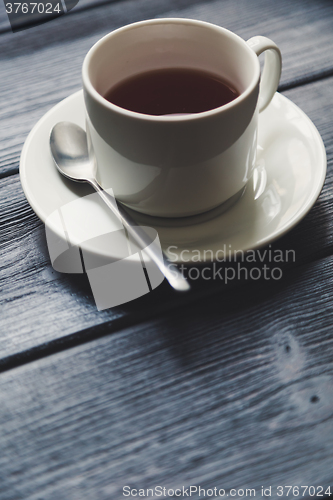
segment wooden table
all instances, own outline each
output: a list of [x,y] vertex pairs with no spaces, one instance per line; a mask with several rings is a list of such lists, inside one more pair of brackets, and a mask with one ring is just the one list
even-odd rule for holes
[[[333,3],[329,0],[127,0],[108,2],[101,0],[82,0],[71,13],[52,22],[12,34],[2,4],[0,12],[1,75],[0,238],[0,500],[108,500],[125,498],[124,485],[134,489],[200,487],[207,491],[192,498],[211,498],[209,489],[254,488],[261,499],[261,487],[272,487],[272,498],[278,498],[278,486],[314,486],[316,496],[333,483],[333,233],[332,229],[333,197]],[[191,17],[219,24],[247,39],[256,34],[270,36],[283,52],[283,70],[280,91],[304,110],[315,123],[325,142],[328,160],[327,180],[317,203],[301,223],[271,247],[295,249],[297,262],[284,266],[282,280],[268,282],[264,280],[227,284],[197,281],[189,294],[178,296],[164,282],[157,290],[128,304],[98,312],[86,276],[59,274],[52,269],[46,248],[44,227],[25,199],[18,175],[20,151],[30,129],[53,105],[80,88],[80,69],[86,51],[104,34],[124,24],[152,17]],[[289,498],[310,498],[314,490],[299,493],[290,491]]]

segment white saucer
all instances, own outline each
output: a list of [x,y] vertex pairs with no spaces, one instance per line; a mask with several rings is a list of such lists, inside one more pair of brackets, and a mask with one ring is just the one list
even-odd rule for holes
[[[326,176],[326,154],[322,140],[314,124],[298,107],[285,97],[277,93],[269,107],[259,116],[258,160],[252,181],[248,185],[239,201],[226,211],[218,208],[208,213],[193,217],[167,220],[144,216],[132,211],[137,221],[154,227],[158,232],[163,248],[173,261],[188,262],[209,261],[222,251],[234,252],[254,249],[270,243],[290,230],[304,217],[314,204],[320,193]],[[92,192],[90,188],[67,181],[57,172],[51,157],[49,147],[49,136],[52,127],[59,121],[72,121],[85,128],[85,114],[82,91],[79,91],[52,108],[36,125],[28,136],[23,149],[20,162],[20,176],[24,192],[29,203],[39,218],[44,222],[50,214],[66,204]]]

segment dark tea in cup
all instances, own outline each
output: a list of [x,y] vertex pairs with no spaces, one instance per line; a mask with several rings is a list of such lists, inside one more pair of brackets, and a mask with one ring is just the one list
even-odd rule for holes
[[211,110],[227,104],[237,98],[240,94],[233,86],[219,76],[202,70],[183,68],[165,68],[144,72],[127,78],[108,90],[104,97],[112,103],[122,108],[132,111],[149,115],[170,115],[199,113]]

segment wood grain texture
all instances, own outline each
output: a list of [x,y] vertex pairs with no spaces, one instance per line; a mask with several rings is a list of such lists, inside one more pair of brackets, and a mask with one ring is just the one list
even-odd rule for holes
[[[114,1],[123,1],[121,0],[79,0],[79,3],[75,6],[75,10],[71,12],[71,16],[75,11],[85,10],[110,3]],[[8,18],[6,12],[5,1],[0,4],[0,33],[5,33],[11,31],[11,26]],[[29,26],[27,23],[27,18],[23,15],[21,21],[18,21],[16,25],[19,26],[19,25],[23,26]],[[21,12],[21,9],[18,11]]]
[[330,74],[333,67],[330,55],[333,48],[333,4],[325,0],[312,1],[294,0],[292,10],[288,0],[277,2],[273,0],[225,0],[201,3],[191,0],[165,0],[157,2],[150,0],[123,0],[87,10],[75,12],[46,24],[18,33],[5,33],[0,36],[0,93],[2,118],[0,128],[0,177],[17,172],[20,152],[26,136],[38,119],[56,103],[81,87],[81,67],[84,56],[94,42],[109,31],[125,24],[147,18],[168,16],[189,17],[201,19],[222,25],[234,31],[246,39],[258,33],[272,37],[280,46],[283,54],[283,67],[282,84],[285,88],[318,76]]
[[150,321],[0,375],[0,443],[0,487],[2,500],[59,500],[99,500],[122,499],[122,486],[129,485],[134,488],[150,488],[160,485],[170,488],[195,485],[205,488],[256,488],[258,494],[262,485],[273,486],[272,498],[277,499],[276,485],[332,485],[333,435],[333,377],[331,320],[333,311],[332,277],[333,261],[331,257],[292,271],[282,282],[234,290],[226,295],[216,294],[198,307],[190,304]]
[[[189,296],[180,297],[171,291],[166,283],[149,295],[133,302],[116,308],[100,312],[96,309],[87,279],[83,276],[64,275],[57,273],[51,268],[45,241],[44,228],[25,200],[17,174],[0,180],[1,206],[0,225],[1,229],[0,278],[0,303],[1,311],[0,358],[4,360],[3,369],[20,361],[15,361],[10,357],[25,352],[25,357],[38,356],[38,349],[51,349],[49,343],[63,339],[70,344],[83,342],[91,338],[93,327],[97,326],[96,335],[106,335],[104,323],[109,322],[108,331],[118,329],[150,317],[166,310],[181,307],[184,303],[219,292],[227,292],[230,287],[244,286],[236,281],[225,285],[218,280],[214,283],[201,280],[193,283],[194,289]],[[302,87],[301,94],[296,88],[285,93],[306,111],[315,122],[326,143],[328,158],[328,174],[324,188],[318,202],[305,219],[289,234],[275,243],[271,248],[284,250],[295,249],[296,258],[295,267],[333,254],[332,200],[333,166],[333,142],[331,128],[331,118],[333,109],[333,78]],[[37,353],[29,350],[37,348]]]
[[[78,4],[75,6],[74,10],[71,10],[70,15],[76,14],[81,11],[89,10],[93,9],[97,7],[101,7],[106,8],[108,4],[126,1],[124,0],[79,0]],[[160,9],[166,9],[167,4],[167,10],[173,9],[180,10],[189,6],[192,6],[196,4],[201,2],[203,0],[163,0],[158,3],[161,5],[156,5],[157,2],[153,2],[152,0],[149,0],[151,4],[155,4],[154,8],[159,10]],[[5,3],[0,3],[0,34],[5,33],[11,30],[10,24],[6,12]],[[140,10],[139,2],[143,0],[137,0],[133,5]],[[23,24],[27,24],[25,19],[22,17]],[[125,5],[125,9],[127,8]]]

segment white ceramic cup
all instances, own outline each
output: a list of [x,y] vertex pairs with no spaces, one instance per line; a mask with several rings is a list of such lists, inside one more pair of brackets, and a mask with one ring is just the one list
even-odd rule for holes
[[[99,180],[104,188],[112,188],[117,199],[134,210],[151,215],[165,217],[179,217],[197,214],[212,209],[233,197],[243,189],[251,177],[256,159],[258,113],[265,109],[276,92],[281,72],[281,55],[277,46],[268,38],[256,36],[246,42],[235,34],[219,26],[196,20],[171,18],[150,20],[132,24],[113,31],[95,44],[86,56],[83,65],[83,84],[87,118],[88,136],[97,159]],[[223,106],[204,112],[182,116],[155,116],[129,111],[111,103],[103,97],[110,88],[128,77],[151,70],[164,68],[185,68],[198,69],[214,73],[227,81],[241,93],[237,98]],[[260,80],[260,67],[258,56],[266,50],[263,74]]]

